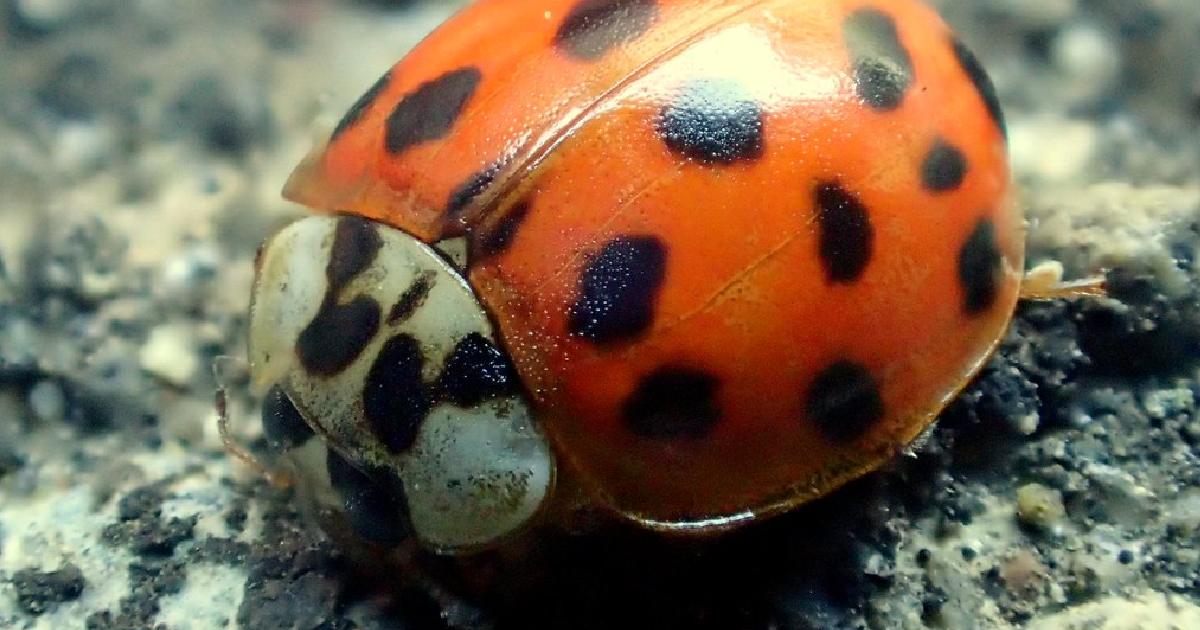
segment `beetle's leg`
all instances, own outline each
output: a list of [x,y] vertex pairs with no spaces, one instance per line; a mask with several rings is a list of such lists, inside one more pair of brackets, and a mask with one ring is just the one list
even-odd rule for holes
[[1107,295],[1105,277],[1101,275],[1073,281],[1062,281],[1063,269],[1061,263],[1054,261],[1048,261],[1039,264],[1025,274],[1020,290],[1020,299],[1029,300],[1070,299],[1084,297],[1102,297]]
[[275,471],[263,464],[261,460],[235,439],[231,433],[229,427],[228,389],[220,365],[222,359],[228,357],[217,357],[212,366],[213,374],[217,385],[215,393],[214,406],[217,417],[217,428],[223,446],[227,453],[244,463],[274,486],[280,488],[285,488],[291,485],[291,479],[287,474]]

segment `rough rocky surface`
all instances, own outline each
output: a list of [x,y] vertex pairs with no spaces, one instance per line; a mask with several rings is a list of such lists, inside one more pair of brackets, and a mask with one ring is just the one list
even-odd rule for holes
[[1200,15],[1195,0],[944,0],[938,3],[994,75],[1009,120],[1012,156],[1029,220],[1030,261],[1059,260],[1071,278],[1107,270],[1112,299],[1023,304],[999,353],[911,455],[798,512],[716,541],[680,544],[632,531],[548,539],[518,573],[500,574],[506,593],[463,595],[365,572],[304,523],[288,492],[270,487],[224,457],[213,424],[214,360],[243,440],[261,446],[241,362],[254,247],[266,234],[299,213],[277,195],[291,165],[375,77],[453,7],[444,3],[275,1],[162,3],[115,0],[0,0],[0,414],[0,628],[165,628],[689,627],[742,628],[1200,628],[1200,93]]

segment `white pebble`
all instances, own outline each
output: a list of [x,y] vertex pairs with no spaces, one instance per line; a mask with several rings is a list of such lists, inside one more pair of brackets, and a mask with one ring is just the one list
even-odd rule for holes
[[59,422],[64,418],[66,405],[65,397],[60,385],[51,380],[42,380],[33,386],[28,395],[28,402],[34,414],[43,422]]
[[78,0],[15,0],[14,9],[24,19],[33,23],[44,26],[59,23],[67,20],[77,13],[80,7]]
[[191,382],[198,368],[199,364],[192,341],[192,334],[189,327],[177,324],[165,324],[152,329],[139,354],[140,364],[146,371],[176,386],[185,386]]
[[[1097,130],[1092,124],[1053,116],[1018,120],[1009,126],[1010,152],[1014,172],[1023,177],[1034,177],[1042,181],[1059,182],[1082,178],[1096,153],[1099,142]],[[1046,138],[1054,138],[1054,142],[1047,142]]]
[[1178,497],[1173,501],[1170,508],[1166,510],[1167,523],[1180,529],[1188,536],[1200,529],[1200,488],[1190,488],[1180,493]]
[[168,259],[163,268],[161,279],[161,285],[167,295],[176,299],[193,300],[201,297],[201,288],[214,277],[220,264],[220,256],[213,245],[206,243],[190,247]]
[[1097,26],[1083,22],[1077,22],[1064,28],[1053,41],[1051,55],[1054,65],[1065,75],[1073,87],[1085,92],[1090,96],[1100,96],[1108,92],[1119,75],[1121,68],[1121,56],[1115,45],[1115,38]]
[[1011,420],[1011,427],[1022,435],[1028,436],[1034,434],[1038,429],[1040,422],[1040,415],[1036,411],[1019,416]]

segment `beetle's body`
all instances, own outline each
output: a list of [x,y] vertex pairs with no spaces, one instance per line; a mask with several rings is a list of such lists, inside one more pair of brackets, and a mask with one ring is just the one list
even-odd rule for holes
[[[887,460],[915,438],[979,368],[1004,332],[1017,298],[1024,253],[1020,213],[1012,201],[1002,119],[991,87],[978,64],[932,10],[913,0],[730,1],[702,0],[482,0],[443,25],[372,87],[290,179],[286,194],[309,207],[367,217],[429,243],[462,235],[469,239],[466,279],[498,331],[498,347],[511,356],[533,414],[565,464],[603,506],[652,528],[692,531],[721,529],[818,497]],[[306,348],[304,338],[294,338],[296,353],[370,354],[393,330],[369,318],[328,319],[328,326],[371,326],[339,337],[348,347]],[[304,380],[318,389],[334,374]],[[362,425],[380,441],[389,430]]]

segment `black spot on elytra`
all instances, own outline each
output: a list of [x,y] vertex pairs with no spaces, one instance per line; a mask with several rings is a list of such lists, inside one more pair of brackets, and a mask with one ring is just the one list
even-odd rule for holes
[[998,96],[993,83],[982,65],[977,58],[965,45],[961,40],[954,38],[952,44],[957,59],[983,101],[990,116],[1005,136],[1007,135],[1006,124]]
[[662,108],[655,122],[656,131],[668,148],[675,153],[702,163],[728,165],[740,160],[748,161],[758,159],[763,153],[763,110],[736,80],[728,79],[696,79],[684,85],[668,104]]
[[478,172],[473,174],[452,191],[447,202],[446,215],[452,219],[457,219],[469,205],[493,183],[495,178],[507,163],[507,159],[502,159],[487,166]]
[[657,6],[654,0],[581,0],[572,9],[560,25],[554,37],[555,45],[569,55],[578,59],[589,61],[598,59],[617,46],[635,39],[645,33],[655,18]]
[[627,340],[644,332],[652,323],[655,303],[665,275],[666,247],[658,238],[646,236],[617,237],[606,244],[587,264],[580,279],[578,297],[569,312],[568,331],[599,343]]
[[962,151],[941,139],[937,139],[924,158],[921,169],[922,186],[929,192],[937,193],[953,191],[961,185],[967,171],[968,166],[966,158]]
[[387,324],[392,325],[407,319],[416,311],[428,296],[436,280],[436,274],[430,270],[421,273],[401,295],[391,309],[387,318]]
[[263,402],[261,415],[264,435],[273,449],[284,450],[302,446],[315,434],[280,385],[275,385],[270,388]]
[[373,298],[360,296],[345,304],[338,304],[327,296],[316,316],[301,332],[296,342],[296,352],[301,363],[308,372],[320,376],[332,376],[347,368],[362,352],[378,330],[381,318],[381,307]]
[[345,515],[352,529],[363,539],[385,546],[397,546],[411,535],[412,528],[402,484],[393,476],[377,475],[381,478],[392,477],[392,481],[387,484],[361,471],[332,450],[327,450],[326,467],[332,486],[341,494]]
[[722,416],[714,398],[719,381],[714,376],[694,369],[677,367],[661,368],[642,379],[623,407],[623,417],[630,430],[639,436],[658,439],[679,438],[700,438],[706,435]]
[[336,126],[331,135],[331,140],[335,139],[356,123],[387,86],[390,80],[390,71],[382,76],[364,93],[354,102]]
[[820,182],[815,189],[815,205],[819,227],[819,254],[828,281],[832,283],[848,283],[857,280],[865,270],[872,256],[874,235],[868,211],[857,197],[835,182]]
[[304,368],[311,373],[322,376],[334,375],[345,369],[360,355],[377,331],[382,317],[380,304],[368,296],[359,296],[344,304],[339,303],[340,295],[347,284],[371,265],[383,243],[375,223],[359,217],[345,216],[337,221],[329,261],[326,268],[328,286],[317,314],[299,335],[296,345],[296,352]]
[[447,360],[438,381],[438,391],[443,398],[461,407],[472,407],[485,400],[510,395],[519,392],[519,379],[509,357],[481,334],[474,332],[462,338],[458,343]]
[[911,58],[901,42],[893,18],[873,7],[856,10],[846,21],[842,31],[851,60],[856,92],[860,99],[871,108],[882,111],[892,110],[900,105],[912,80],[913,72]]
[[977,314],[990,308],[996,299],[1002,269],[1000,252],[997,244],[994,225],[990,219],[982,218],[976,225],[958,253],[958,277],[963,291],[964,301],[964,310],[969,314]]
[[844,442],[858,438],[883,418],[885,410],[877,381],[864,366],[850,361],[838,361],[822,370],[810,385],[806,398],[806,410],[808,419],[815,424],[822,434],[833,441]]
[[448,72],[419,86],[412,92],[403,97],[389,116],[386,122],[385,146],[389,153],[396,154],[420,143],[444,137],[450,130],[481,81],[481,73],[477,68],[468,66]]
[[521,201],[506,209],[505,214],[496,221],[489,229],[481,231],[475,242],[473,255],[479,258],[488,258],[502,253],[508,249],[518,229],[528,214],[531,205],[528,201]]
[[433,404],[432,398],[422,379],[422,368],[424,361],[420,346],[416,339],[406,334],[398,334],[387,341],[378,354],[367,376],[362,396],[363,414],[372,431],[391,453],[406,452],[415,442],[421,425]]

